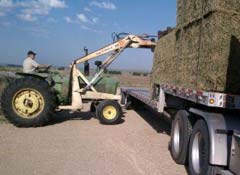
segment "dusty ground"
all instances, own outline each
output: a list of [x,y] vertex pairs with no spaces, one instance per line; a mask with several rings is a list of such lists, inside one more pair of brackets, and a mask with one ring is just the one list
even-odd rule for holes
[[[0,175],[7,175],[73,175],[182,175],[186,174],[185,168],[174,163],[170,156],[168,149],[169,134],[170,124],[155,116],[155,114],[145,111],[127,111],[123,121],[120,125],[110,126],[100,125],[98,121],[92,117],[91,113],[71,114],[63,114],[50,125],[45,127],[24,129],[17,128],[9,124],[0,124]],[[66,119],[69,117],[73,118],[70,120]]]

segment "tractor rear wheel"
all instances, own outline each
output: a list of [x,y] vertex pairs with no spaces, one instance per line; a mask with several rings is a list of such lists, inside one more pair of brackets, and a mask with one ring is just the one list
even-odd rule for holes
[[121,107],[117,101],[109,100],[105,100],[101,102],[100,102],[96,109],[96,115],[99,120],[102,124],[115,124],[119,123],[122,117],[122,111]]
[[49,120],[49,119],[53,114],[57,106],[56,101],[56,96],[54,92],[48,84],[43,80],[37,78],[29,77],[18,79],[8,85],[5,89],[1,98],[3,112],[6,118],[13,124],[18,127],[36,127],[45,125]]

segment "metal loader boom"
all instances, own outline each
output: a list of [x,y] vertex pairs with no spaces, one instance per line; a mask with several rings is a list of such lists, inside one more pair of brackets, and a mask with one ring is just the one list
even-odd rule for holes
[[[116,35],[117,41],[102,48],[85,56],[75,59],[73,63],[70,65],[71,69],[71,73],[70,77],[71,81],[71,89],[69,89],[71,92],[71,105],[63,106],[59,106],[59,109],[63,109],[78,110],[83,108],[83,104],[82,100],[84,99],[105,100],[105,99],[116,100],[120,99],[120,96],[106,93],[97,92],[93,85],[97,79],[112,62],[127,48],[145,48],[154,50],[156,44],[154,40],[149,38],[153,36],[141,35],[134,35],[123,33]],[[96,58],[97,57],[107,54],[107,53],[111,52],[110,54],[102,64],[91,80],[89,81],[79,69],[77,69],[77,65]],[[79,82],[79,77],[86,83],[86,87],[80,87]],[[125,37],[120,38],[123,34]]]

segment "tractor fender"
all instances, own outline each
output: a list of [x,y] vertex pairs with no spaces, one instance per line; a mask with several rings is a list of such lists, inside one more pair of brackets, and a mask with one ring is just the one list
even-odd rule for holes
[[40,74],[28,73],[18,72],[15,74],[23,77],[31,77],[40,79],[46,81],[49,85],[49,86],[53,87],[55,84],[55,83],[51,77],[51,76],[46,75],[48,74]]
[[42,79],[44,80],[48,77],[46,76],[41,76],[37,74],[28,73],[18,72],[15,74],[20,76],[27,77],[32,77]]

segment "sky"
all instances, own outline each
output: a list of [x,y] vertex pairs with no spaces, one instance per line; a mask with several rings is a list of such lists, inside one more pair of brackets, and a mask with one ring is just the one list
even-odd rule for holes
[[[111,34],[114,32],[125,32],[133,34],[146,34],[157,35],[158,30],[164,30],[169,26],[174,27],[176,23],[176,0],[0,0],[0,63],[21,64],[25,58],[27,51],[32,50],[37,53],[36,61],[42,64],[50,64],[54,66],[67,66],[75,59],[84,55],[83,47],[85,46],[92,52],[112,42]],[[118,69],[151,70],[153,62],[153,53],[147,49],[128,49],[112,64],[111,68]],[[104,58],[99,58],[98,61]]]

